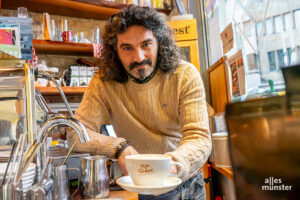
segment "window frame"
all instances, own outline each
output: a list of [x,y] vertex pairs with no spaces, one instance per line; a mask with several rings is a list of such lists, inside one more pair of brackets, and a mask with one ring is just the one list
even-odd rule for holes
[[[269,51],[268,53],[267,51],[269,66],[269,71],[272,72],[276,72],[277,71],[276,62],[276,56],[275,51]],[[270,55],[274,56],[273,57],[273,63],[270,62],[271,58],[270,60]],[[271,66],[274,64],[274,67]]]

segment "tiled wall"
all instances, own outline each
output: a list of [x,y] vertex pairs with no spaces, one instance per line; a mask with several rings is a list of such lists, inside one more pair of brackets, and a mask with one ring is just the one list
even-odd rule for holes
[[60,55],[42,54],[39,54],[37,55],[39,60],[45,60],[46,62],[47,67],[58,67],[62,70],[61,71],[68,67],[72,65],[78,65],[76,61],[78,58],[82,58],[87,60],[91,62],[93,62],[93,57],[91,56],[79,56],[61,55]]

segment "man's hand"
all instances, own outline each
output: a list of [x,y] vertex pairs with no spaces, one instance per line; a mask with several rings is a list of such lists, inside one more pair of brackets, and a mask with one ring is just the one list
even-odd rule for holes
[[119,164],[121,168],[125,175],[128,175],[128,173],[125,166],[125,156],[139,154],[132,146],[128,146],[120,155],[118,159]]

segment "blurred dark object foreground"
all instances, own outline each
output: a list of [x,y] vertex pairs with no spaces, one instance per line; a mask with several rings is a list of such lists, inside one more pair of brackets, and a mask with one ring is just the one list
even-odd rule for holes
[[230,151],[233,169],[236,194],[237,199],[245,199],[249,200],[254,199],[264,200],[275,199],[298,199],[300,195],[300,103],[300,82],[300,66],[282,68],[286,84],[286,96],[280,96],[234,103],[227,105],[225,117],[229,134],[229,139]]

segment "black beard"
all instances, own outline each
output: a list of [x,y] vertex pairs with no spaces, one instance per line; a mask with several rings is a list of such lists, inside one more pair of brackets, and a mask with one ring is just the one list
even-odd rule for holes
[[134,62],[129,65],[129,69],[132,70],[137,67],[141,65],[147,65],[152,66],[152,61],[149,59],[145,59],[147,60],[143,60],[142,62]]
[[145,80],[146,76],[145,78],[145,69],[143,68],[138,70],[140,77],[139,79],[142,81]]
[[145,77],[145,69],[142,69],[138,70],[139,74],[140,74],[140,78],[136,78],[129,73],[127,73],[129,78],[130,79],[135,82],[139,84],[143,84],[146,83],[151,80],[154,75],[155,75],[158,68],[159,67],[155,67],[154,69],[148,77]]

